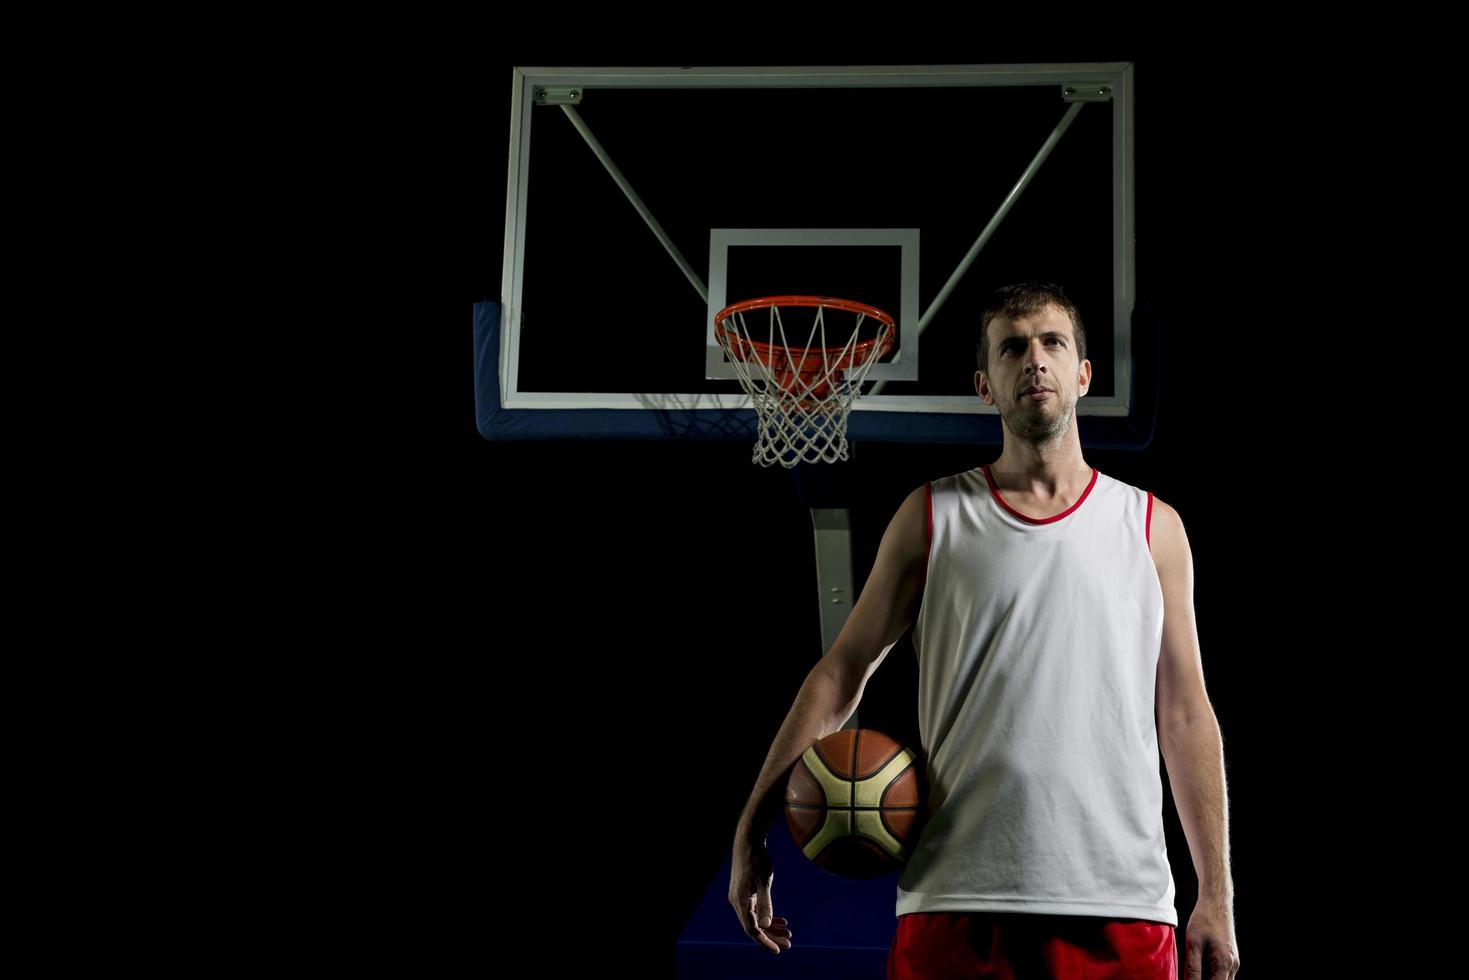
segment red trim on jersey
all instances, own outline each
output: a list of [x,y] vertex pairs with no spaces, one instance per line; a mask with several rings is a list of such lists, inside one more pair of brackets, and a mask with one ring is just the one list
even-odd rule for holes
[[933,504],[931,483],[926,481],[925,486],[927,503],[926,526],[927,547],[924,574],[925,580],[928,565],[928,561],[931,557],[933,526]]
[[1100,472],[1093,466],[1091,480],[1082,494],[1074,504],[1062,513],[1046,518],[1038,519],[1027,516],[1018,512],[1007,503],[1000,494],[996,483],[990,471],[989,464],[984,464],[982,468],[992,494],[1001,507],[1018,519],[1033,524],[1045,524],[1060,520],[1073,512],[1085,501],[1095,485]]
[[1147,511],[1145,527],[1145,537],[1151,551],[1150,531],[1152,508],[1153,510],[1153,494],[1148,491]]

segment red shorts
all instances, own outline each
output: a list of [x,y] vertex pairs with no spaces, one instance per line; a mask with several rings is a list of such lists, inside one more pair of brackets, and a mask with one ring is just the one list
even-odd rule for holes
[[933,912],[901,914],[888,959],[887,980],[946,980],[962,978],[988,978],[1008,980],[1179,980],[1174,925],[1150,920],[1003,912]]

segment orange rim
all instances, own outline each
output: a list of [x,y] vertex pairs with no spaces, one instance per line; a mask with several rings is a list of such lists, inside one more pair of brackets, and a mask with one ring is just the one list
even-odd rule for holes
[[[863,364],[879,344],[879,339],[868,340],[838,347],[797,348],[741,338],[724,326],[725,320],[736,314],[773,306],[828,307],[873,317],[891,328],[897,326],[893,317],[880,309],[860,302],[828,297],[801,295],[782,295],[748,300],[727,306],[715,315],[716,336],[730,338],[734,344],[724,343],[726,350],[733,346],[742,360],[748,360],[746,348],[753,349],[762,363],[774,369],[776,352],[787,354],[798,362],[795,368],[795,374],[809,376],[823,369],[831,356],[846,354],[840,370]],[[881,349],[875,353],[879,357],[889,352],[893,344],[893,333],[891,329],[881,338]],[[782,363],[781,371],[790,373],[790,367]],[[813,364],[808,367],[808,358]]]

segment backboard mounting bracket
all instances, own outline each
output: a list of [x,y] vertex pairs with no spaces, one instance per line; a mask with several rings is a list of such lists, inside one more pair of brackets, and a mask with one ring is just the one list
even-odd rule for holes
[[1112,90],[1109,85],[1091,82],[1089,83],[1069,83],[1062,86],[1062,94],[1063,101],[1070,103],[1079,102],[1107,102],[1112,100]]
[[535,104],[540,106],[579,105],[582,100],[582,89],[578,87],[545,87],[535,89]]

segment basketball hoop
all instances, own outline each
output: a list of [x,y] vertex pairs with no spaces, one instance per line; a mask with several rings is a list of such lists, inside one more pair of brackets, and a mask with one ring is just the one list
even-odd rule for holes
[[[894,343],[895,320],[884,311],[858,302],[827,297],[786,295],[747,300],[724,308],[715,317],[715,338],[728,355],[746,392],[751,396],[757,416],[758,432],[752,461],[766,467],[778,463],[790,469],[800,462],[832,462],[848,459],[846,428],[851,407],[872,364],[890,351]],[[815,307],[816,313],[804,346],[793,346],[786,336],[781,314],[799,307]],[[855,314],[855,323],[843,347],[827,346],[827,310]],[[745,322],[746,312],[769,309],[767,340],[754,340]],[[863,323],[870,318],[877,322],[875,337],[859,341]]]

